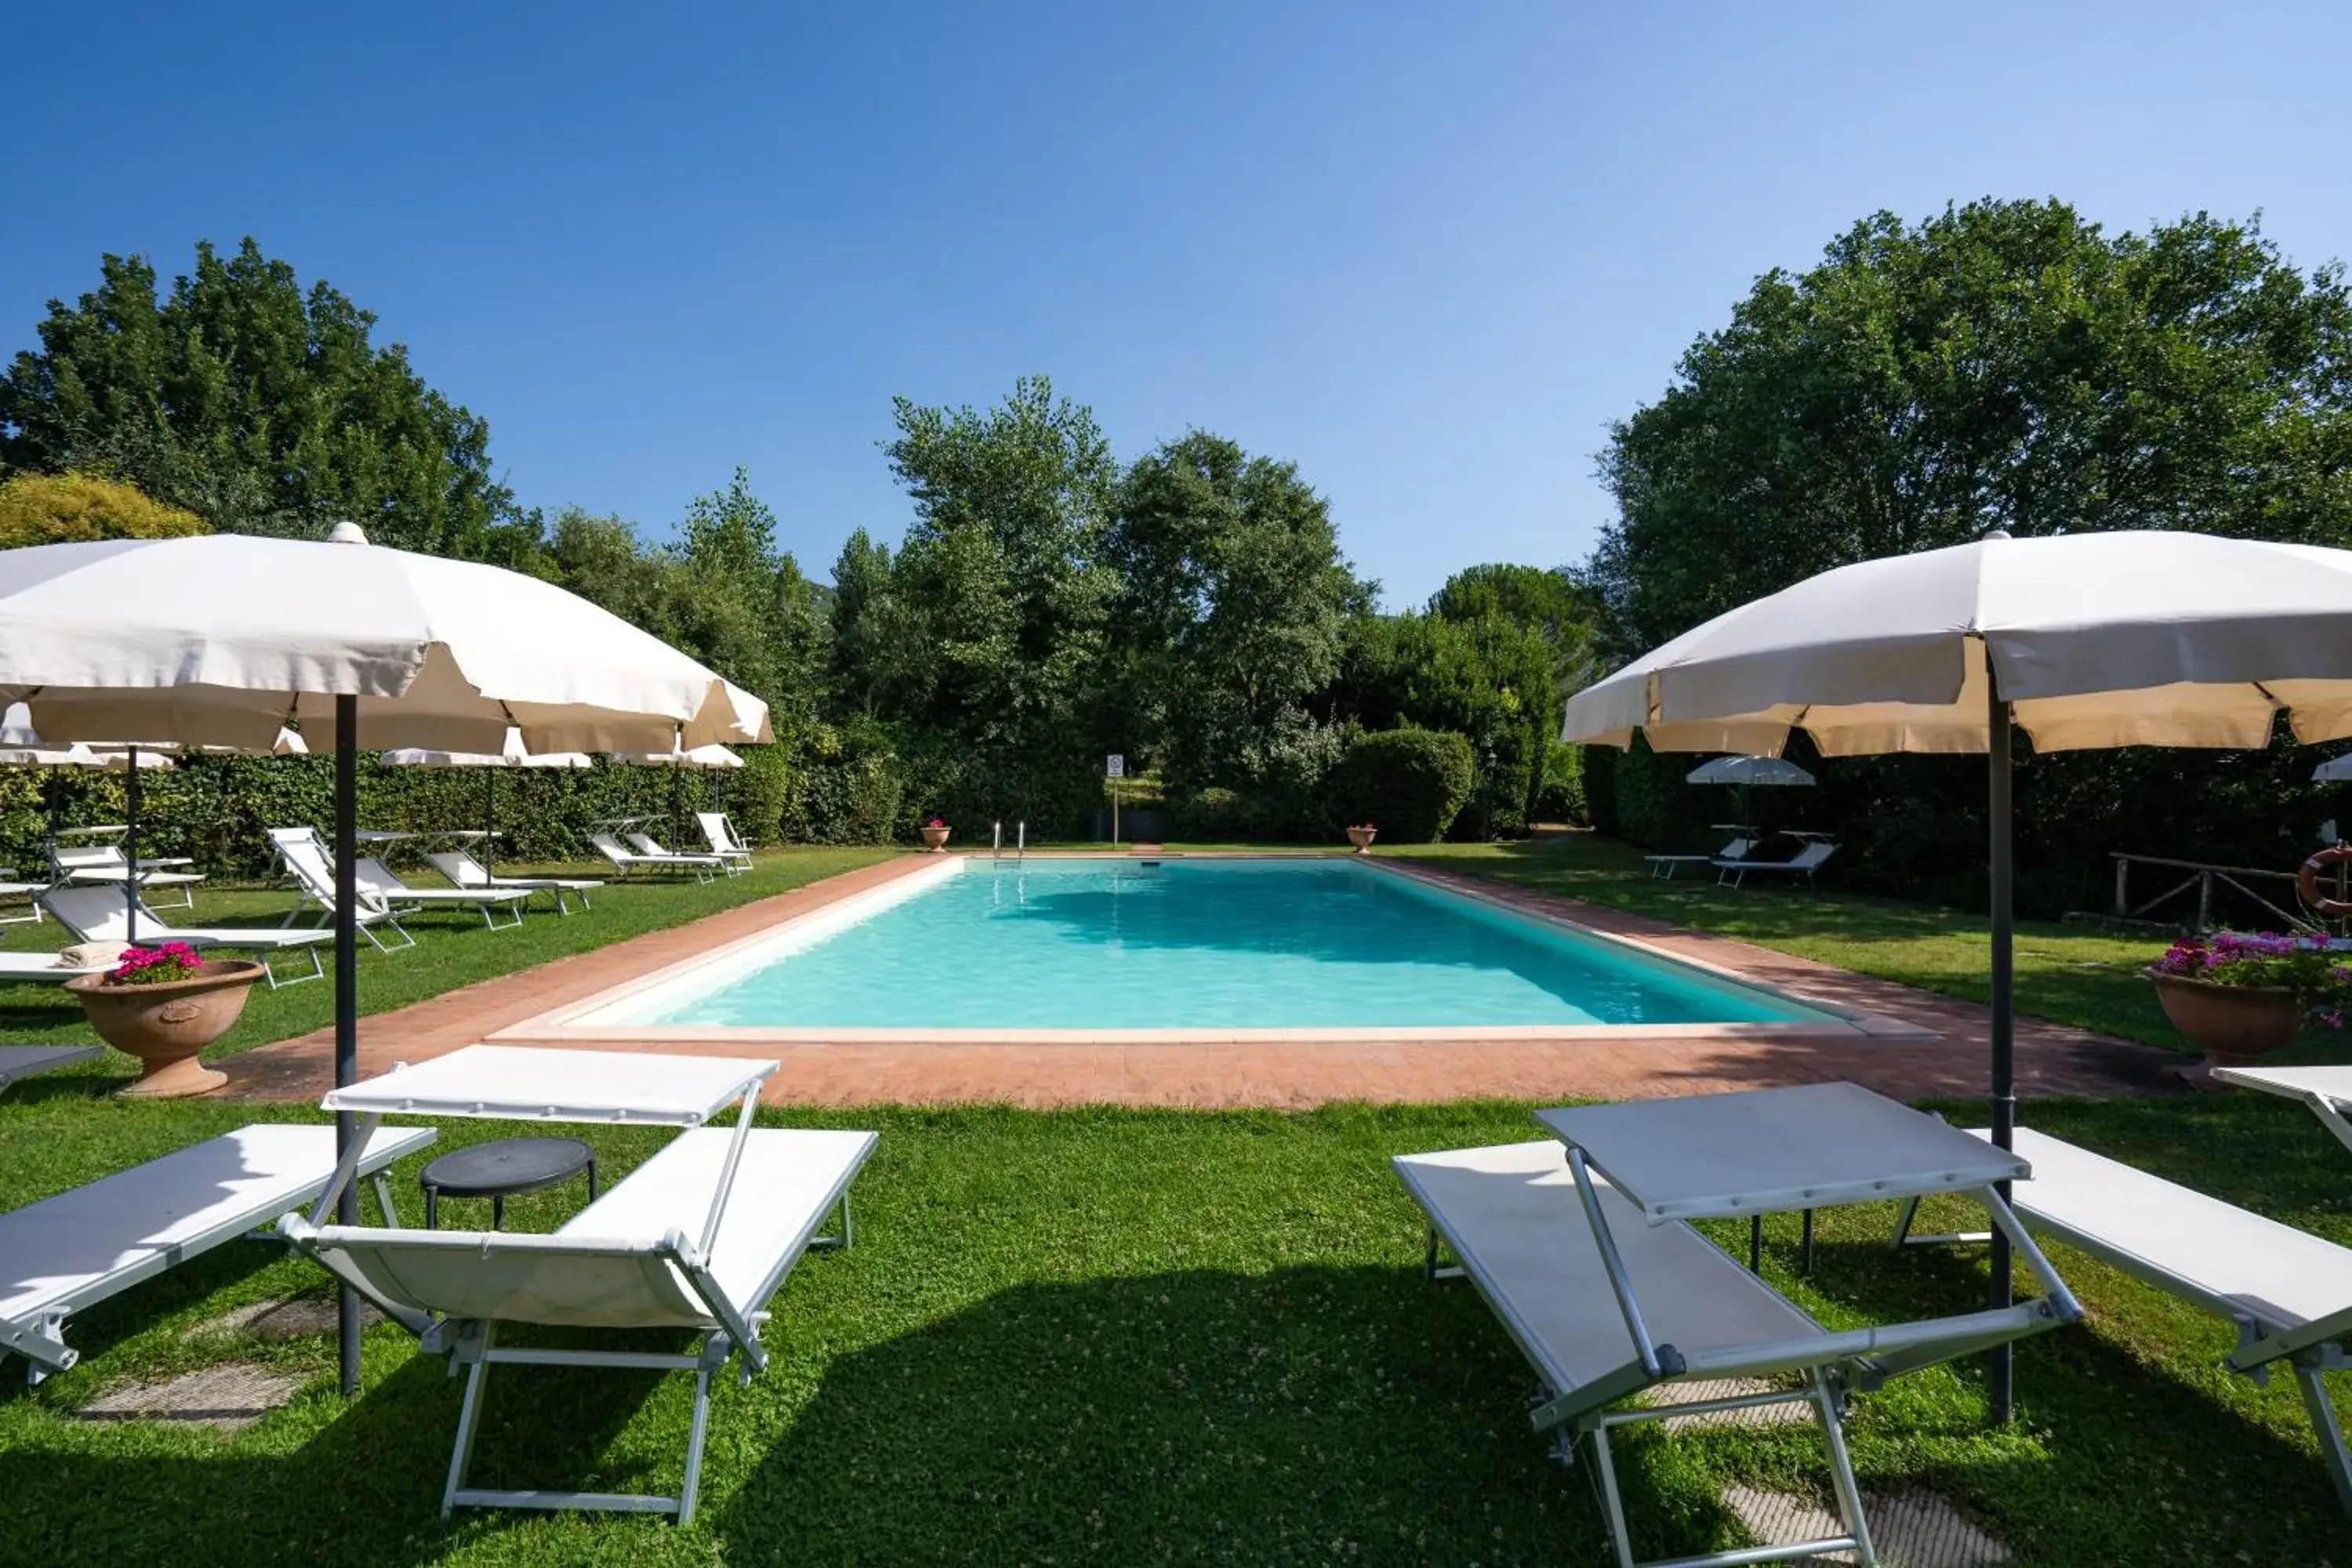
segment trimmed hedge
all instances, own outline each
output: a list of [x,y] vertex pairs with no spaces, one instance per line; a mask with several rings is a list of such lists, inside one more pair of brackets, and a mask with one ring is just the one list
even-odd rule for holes
[[1442,838],[1470,796],[1475,781],[1472,750],[1466,737],[1451,731],[1401,729],[1357,736],[1328,776],[1328,792],[1334,814],[1344,826],[1371,823],[1390,842],[1433,842]]

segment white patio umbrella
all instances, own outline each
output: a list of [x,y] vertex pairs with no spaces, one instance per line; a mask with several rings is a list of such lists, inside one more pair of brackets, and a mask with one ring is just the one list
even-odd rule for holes
[[725,745],[713,743],[689,748],[675,743],[667,752],[635,752],[612,753],[609,760],[615,764],[668,768],[673,770],[670,805],[671,830],[675,833],[680,831],[680,787],[683,773],[689,771],[721,773],[745,767],[744,759]]
[[2312,775],[2313,782],[2336,783],[2352,781],[2352,752],[2325,761],[2315,768]]
[[[1711,759],[1686,775],[1687,784],[1732,786],[1739,790],[1737,809],[1743,823],[1753,824],[1757,819],[1752,802],[1752,791],[1755,786],[1781,787],[1812,786],[1816,781],[1811,773],[1796,764],[1778,756],[1736,755]],[[1759,830],[1751,826],[1740,831],[1751,834]]]
[[498,753],[457,752],[428,748],[404,748],[383,752],[379,760],[386,766],[482,768],[485,772],[484,820],[481,861],[486,871],[495,871],[497,784],[500,772],[516,769],[577,769],[593,766],[589,755],[578,752],[532,752],[525,748],[519,730],[509,728],[503,748]]
[[[1827,572],[1727,613],[1675,638],[1569,700],[1562,740],[1627,746],[1638,730],[1654,750],[1778,752],[1792,728],[1804,730],[1825,756],[1903,752],[1989,755],[1992,1124],[1995,1142],[2007,1148],[2014,1123],[2011,729],[2022,728],[2040,752],[2151,744],[2246,749],[2266,745],[2281,712],[2304,742],[2352,736],[2352,552],[2173,532],[2116,531],[2018,540],[1996,533],[1977,543],[1862,563]],[[1990,1390],[1997,1415],[2010,1405],[2009,1356],[1997,1351]],[[2009,1299],[2008,1247],[1995,1231],[1993,1279],[1997,1304]]]
[[1812,774],[1794,763],[1777,756],[1736,755],[1715,758],[1686,774],[1686,783],[1706,785],[1762,786],[1810,786],[1817,783]]
[[[268,748],[281,726],[297,723],[310,742],[335,742],[336,1084],[348,1085],[356,1075],[356,763],[361,733],[378,745],[482,750],[499,745],[511,727],[535,750],[625,748],[770,739],[766,706],[662,641],[549,583],[501,569],[369,545],[357,525],[343,523],[323,542],[225,535],[57,544],[0,552],[0,701],[24,700],[35,723],[54,738]],[[346,1290],[341,1310],[343,1387],[357,1388],[357,1299]],[[339,1116],[339,1138],[347,1145],[352,1125]]]

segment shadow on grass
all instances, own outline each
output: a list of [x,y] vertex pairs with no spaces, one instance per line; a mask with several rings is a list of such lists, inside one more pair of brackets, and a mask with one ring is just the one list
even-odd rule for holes
[[[1988,1517],[2027,1562],[2074,1565],[2258,1563],[2284,1565],[2340,1560],[2343,1522],[2290,1380],[2276,1377],[2265,1391],[2217,1368],[2234,1334],[2227,1324],[2185,1307],[2151,1315],[2136,1285],[2102,1273],[2063,1249],[2053,1260],[2084,1295],[2090,1321],[2019,1342],[2013,1354],[2018,1420],[2005,1433],[1989,1424],[1986,1356],[1972,1357],[1858,1396],[1851,1436],[1866,1489],[1879,1475],[1896,1486],[1924,1482]],[[1814,1298],[1831,1319],[1888,1321],[1976,1309],[1990,1286],[1984,1250],[1974,1247],[1891,1249],[1893,1205],[1869,1205],[1821,1216],[1825,1239],[1811,1276],[1797,1281],[1794,1218],[1777,1219],[1767,1274],[1801,1299]],[[1981,1215],[1951,1203],[1927,1224],[1981,1226]],[[2125,1340],[2115,1336],[2124,1290],[2133,1292]],[[2035,1294],[2033,1282],[2021,1275],[2019,1295]]]
[[[442,1358],[415,1355],[345,1407],[322,1381],[311,1386],[300,1409],[272,1420],[311,1419],[316,1430],[291,1451],[273,1448],[257,1433],[229,1454],[213,1447],[210,1433],[148,1430],[128,1441],[112,1426],[88,1446],[0,1458],[0,1480],[11,1496],[8,1520],[0,1524],[0,1554],[13,1562],[224,1564],[307,1560],[357,1568],[404,1568],[543,1518],[533,1514],[463,1510],[444,1522],[438,1510],[464,1384],[446,1376]],[[496,1369],[469,1480],[482,1486],[597,1490],[676,1490],[679,1470],[679,1445],[616,1446],[616,1438],[661,1385],[660,1373],[536,1367]],[[678,1340],[657,1336],[630,1348],[677,1351]],[[564,1552],[525,1550],[521,1555],[561,1561]],[[663,1429],[684,1432],[684,1409]]]
[[[1425,1282],[1415,1268],[1300,1268],[1260,1275],[1197,1271],[1006,1289],[919,1330],[841,1356],[827,1368],[803,1413],[710,1521],[730,1561],[835,1563],[1208,1560],[1255,1563],[1336,1555],[1372,1562],[1604,1563],[1608,1552],[1586,1479],[1554,1466],[1525,1417],[1535,1380],[1465,1281]],[[1704,1546],[1721,1522],[1711,1486],[1685,1455],[1639,1442],[1626,1445],[1622,1468],[1643,1558]]]

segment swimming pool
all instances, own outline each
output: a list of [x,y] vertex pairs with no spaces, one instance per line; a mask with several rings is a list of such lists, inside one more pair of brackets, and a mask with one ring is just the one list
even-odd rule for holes
[[565,1022],[595,1030],[633,1026],[659,1036],[759,1030],[952,1035],[971,1032],[1563,1029],[1738,1025],[1844,1025],[1833,1013],[1629,944],[1446,890],[1396,871],[1350,859],[1032,859],[1024,863],[950,859],[572,1013]]

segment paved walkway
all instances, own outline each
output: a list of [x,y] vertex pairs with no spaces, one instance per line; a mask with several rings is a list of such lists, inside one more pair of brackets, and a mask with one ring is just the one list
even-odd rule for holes
[[[1936,1031],[1934,1039],[1654,1037],[1246,1044],[784,1044],[734,1052],[782,1060],[766,1099],[804,1104],[1002,1102],[1041,1108],[1097,1102],[1155,1106],[1305,1108],[1336,1100],[1433,1101],[1472,1097],[1639,1099],[1846,1078],[1902,1099],[1981,1094],[1987,1077],[1989,1015],[1984,1007],[1642,917],[1479,879],[1435,873],[1528,910],[1559,915],[1853,1010],[1890,1016]],[[551,1009],[912,871],[924,861],[910,855],[675,928],[485,982],[360,1022],[362,1076],[444,1054]],[[2020,1020],[2016,1054],[2021,1094],[2133,1095],[2176,1090],[2179,1056],[2036,1020]],[[222,1059],[228,1097],[313,1100],[331,1084],[331,1032],[321,1031]],[[708,1054],[729,1048],[702,1044],[626,1043],[611,1048]]]

